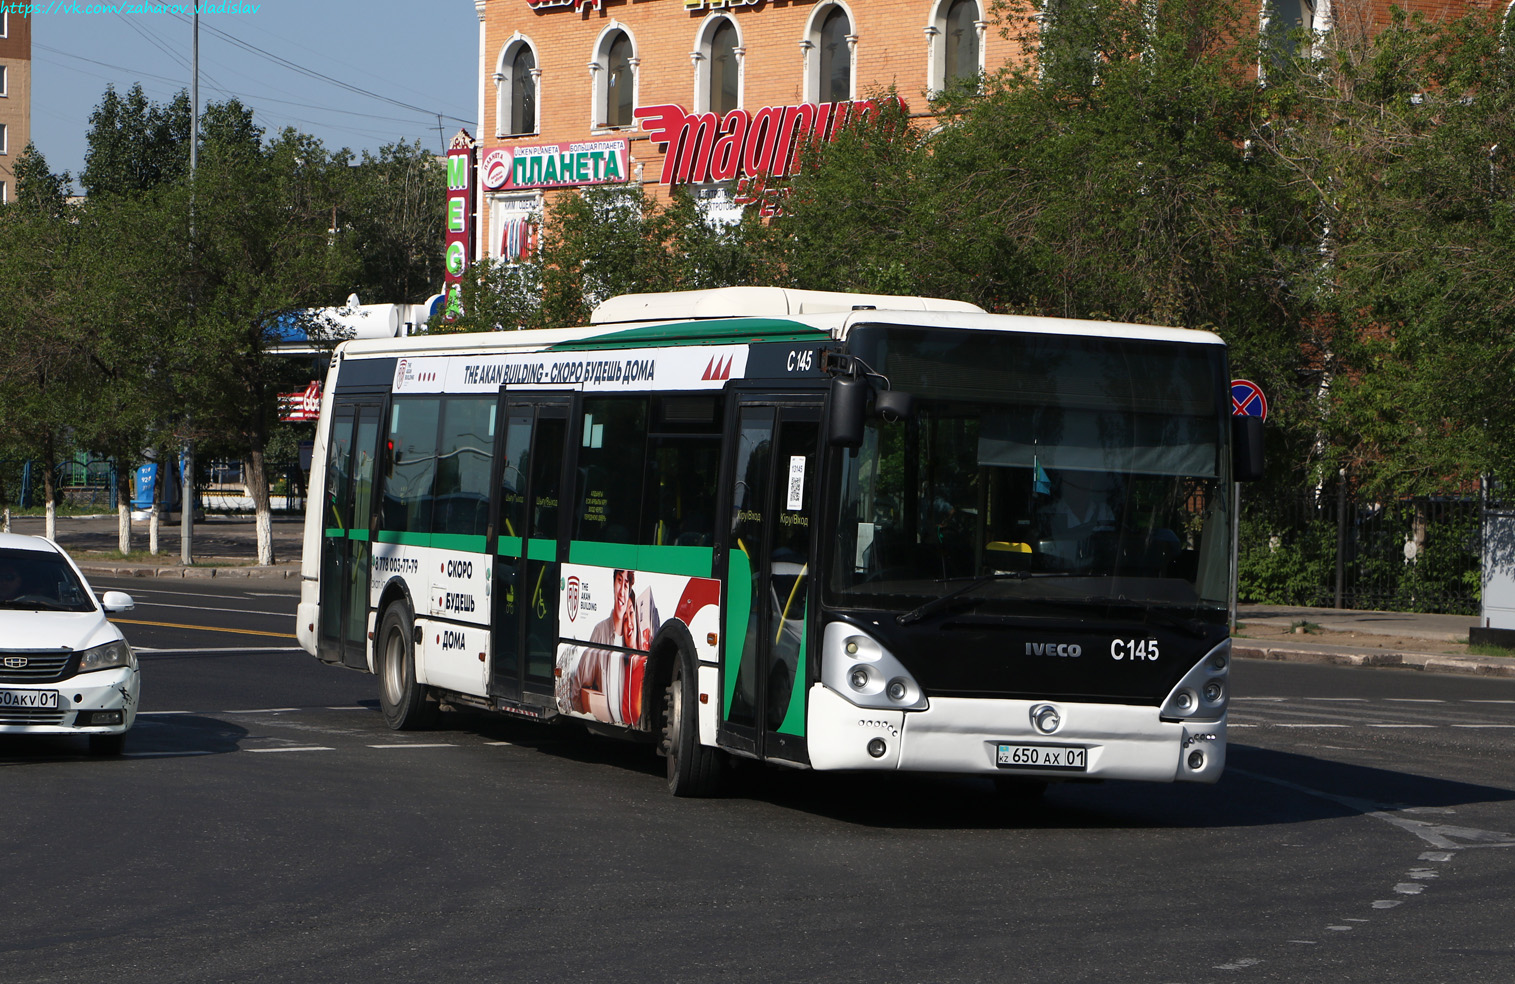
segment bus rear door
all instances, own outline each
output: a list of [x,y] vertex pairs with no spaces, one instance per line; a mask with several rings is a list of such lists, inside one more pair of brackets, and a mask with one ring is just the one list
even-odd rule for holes
[[382,405],[378,400],[359,402],[342,400],[334,407],[328,443],[320,585],[318,655],[324,660],[366,670],[372,511]]

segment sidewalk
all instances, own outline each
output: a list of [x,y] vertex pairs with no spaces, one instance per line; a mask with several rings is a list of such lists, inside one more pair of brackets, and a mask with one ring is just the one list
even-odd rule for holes
[[[1239,628],[1232,649],[1237,658],[1384,667],[1515,677],[1515,659],[1466,654],[1469,628],[1479,625],[1477,617],[1280,606],[1241,605],[1238,609]],[[178,517],[160,527],[160,559],[137,561],[110,560],[118,545],[116,515],[58,517],[57,539],[87,573],[120,577],[250,577],[298,580],[304,518],[296,514],[273,517],[274,566],[256,567],[255,525],[250,515],[209,515],[194,524],[192,568],[180,564]],[[14,517],[11,532],[41,535],[45,525],[43,517]],[[147,522],[132,523],[132,549],[146,551],[148,541]]]
[[[251,577],[298,580],[301,555],[303,515],[275,515],[271,524],[275,565],[257,567],[256,532],[252,515],[210,513],[195,522],[192,534],[192,567],[181,565],[179,514],[173,514],[172,521],[160,523],[158,557],[127,561],[113,558],[119,545],[117,515],[113,514],[57,517],[55,538],[87,575],[106,575],[120,577]],[[39,536],[45,534],[45,518],[40,516],[11,517],[11,533]],[[150,543],[147,521],[131,523],[131,551],[145,553]]]

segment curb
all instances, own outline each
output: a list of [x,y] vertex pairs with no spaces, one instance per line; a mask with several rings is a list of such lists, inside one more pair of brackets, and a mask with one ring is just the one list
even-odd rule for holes
[[1232,653],[1235,658],[1347,666],[1399,668],[1431,672],[1466,674],[1499,677],[1515,677],[1515,660],[1458,655],[1385,652],[1353,652],[1291,649],[1286,647],[1238,645],[1233,641]]
[[187,579],[210,579],[214,578],[290,580],[299,578],[300,570],[277,567],[165,567],[161,568],[143,567],[123,567],[119,568],[91,565],[80,565],[80,569],[88,576],[94,575],[127,578],[142,578],[157,577]]

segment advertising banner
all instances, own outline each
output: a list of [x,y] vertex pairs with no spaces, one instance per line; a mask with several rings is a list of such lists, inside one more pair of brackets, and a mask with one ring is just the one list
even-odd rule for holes
[[648,651],[666,619],[677,619],[689,627],[691,637],[698,640],[718,631],[720,583],[714,579],[564,564],[562,589],[559,594],[559,629],[562,642],[558,650],[555,692],[559,713],[634,728],[640,727],[657,708],[647,707],[644,684]]
[[527,146],[485,148],[482,162],[482,182],[486,190],[492,192],[621,183],[627,180],[630,140],[621,138]]

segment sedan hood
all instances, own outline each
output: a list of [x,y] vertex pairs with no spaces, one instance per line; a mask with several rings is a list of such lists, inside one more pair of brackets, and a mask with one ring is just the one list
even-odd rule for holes
[[100,611],[80,612],[19,611],[0,609],[0,651],[57,650],[61,649],[82,650],[121,639],[122,635]]

